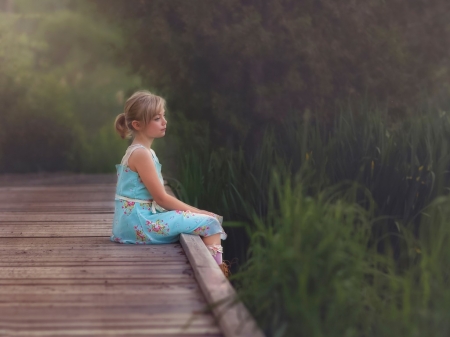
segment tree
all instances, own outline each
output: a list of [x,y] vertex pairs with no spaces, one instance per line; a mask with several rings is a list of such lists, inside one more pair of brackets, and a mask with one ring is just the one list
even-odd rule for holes
[[68,170],[97,172],[114,170],[114,166],[127,144],[114,135],[113,122],[116,115],[121,112],[125,93],[141,86],[139,77],[130,74],[128,69],[114,63],[113,51],[122,47],[122,34],[100,20],[94,20],[85,14],[82,7],[71,6],[70,1],[37,1],[16,0],[7,12],[0,12],[0,107],[4,130],[0,137],[0,171],[19,172]]
[[262,125],[275,123],[293,111],[300,113],[308,109],[329,118],[337,111],[336,105],[348,101],[370,100],[387,107],[392,115],[401,115],[420,105],[424,94],[434,100],[444,86],[448,93],[450,50],[441,42],[449,39],[450,31],[446,13],[450,12],[450,3],[443,0],[409,2],[405,0],[380,1],[282,0],[223,0],[218,1],[148,0],[136,1],[114,0],[96,0],[91,2],[100,12],[126,28],[126,54],[121,54],[147,82],[157,87],[169,100],[172,109],[181,112],[197,122],[206,120],[211,123],[216,144],[240,143],[248,133],[256,132]]

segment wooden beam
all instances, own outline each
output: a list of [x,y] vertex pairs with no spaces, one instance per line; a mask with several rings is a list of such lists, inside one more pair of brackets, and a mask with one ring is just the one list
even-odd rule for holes
[[237,295],[231,284],[226,278],[205,246],[199,236],[185,234],[181,234],[180,241],[185,251],[194,272],[194,275],[197,280],[204,295],[214,314],[225,337],[263,337],[264,335],[257,325],[253,318],[244,305],[237,299]]

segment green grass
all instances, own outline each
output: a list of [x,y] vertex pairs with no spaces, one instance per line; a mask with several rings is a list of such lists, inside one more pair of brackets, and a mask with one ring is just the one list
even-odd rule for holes
[[231,235],[225,243],[225,258],[239,257],[240,270],[233,280],[243,299],[269,336],[447,336],[450,329],[450,290],[448,290],[450,254],[448,222],[450,218],[449,180],[450,150],[450,119],[445,113],[439,112],[413,116],[401,122],[389,123],[384,113],[365,109],[356,112],[344,109],[331,125],[323,125],[312,117],[301,118],[293,116],[283,125],[267,130],[259,146],[251,152],[188,148],[181,162],[180,183],[177,190],[184,200],[223,215],[233,225],[225,228]]
[[[450,200],[447,196],[436,199],[428,209],[429,213],[421,222],[421,232],[418,239],[406,228],[401,227],[397,235],[403,243],[400,256],[378,253],[376,247],[369,244],[373,239],[372,230],[375,225],[370,213],[355,203],[350,203],[326,190],[314,197],[306,196],[301,183],[293,183],[287,179],[283,182],[276,175],[272,186],[269,190],[272,194],[267,216],[263,218],[254,215],[255,228],[251,237],[248,260],[235,279],[242,299],[269,336],[447,336],[450,329],[450,308],[448,284],[450,253],[448,220],[450,216]],[[397,265],[399,259],[410,263],[399,271]]]

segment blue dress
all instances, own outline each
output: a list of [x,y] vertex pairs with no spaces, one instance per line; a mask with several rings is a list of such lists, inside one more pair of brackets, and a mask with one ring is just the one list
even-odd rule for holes
[[[217,233],[221,233],[221,239],[225,239],[226,235],[221,225],[223,217],[217,216],[211,216],[185,211],[174,210],[169,211],[156,204],[137,173],[128,167],[128,159],[134,150],[140,147],[146,148],[138,143],[129,147],[120,165],[116,165],[118,179],[117,183],[115,201],[115,211],[112,232],[111,241],[130,244],[159,244],[178,242],[180,233],[194,234],[206,237]],[[163,179],[161,173],[161,165],[152,149],[151,153],[158,173],[159,180],[163,185]]]

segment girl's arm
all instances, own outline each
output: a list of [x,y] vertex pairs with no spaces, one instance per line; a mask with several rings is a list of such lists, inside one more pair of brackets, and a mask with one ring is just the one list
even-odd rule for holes
[[160,181],[150,152],[145,149],[141,148],[135,150],[130,157],[128,161],[128,166],[134,171],[138,173],[142,181],[152,196],[155,202],[162,207],[168,210],[174,210],[187,211],[214,216],[214,214],[210,212],[200,210],[183,202],[168,194]]

